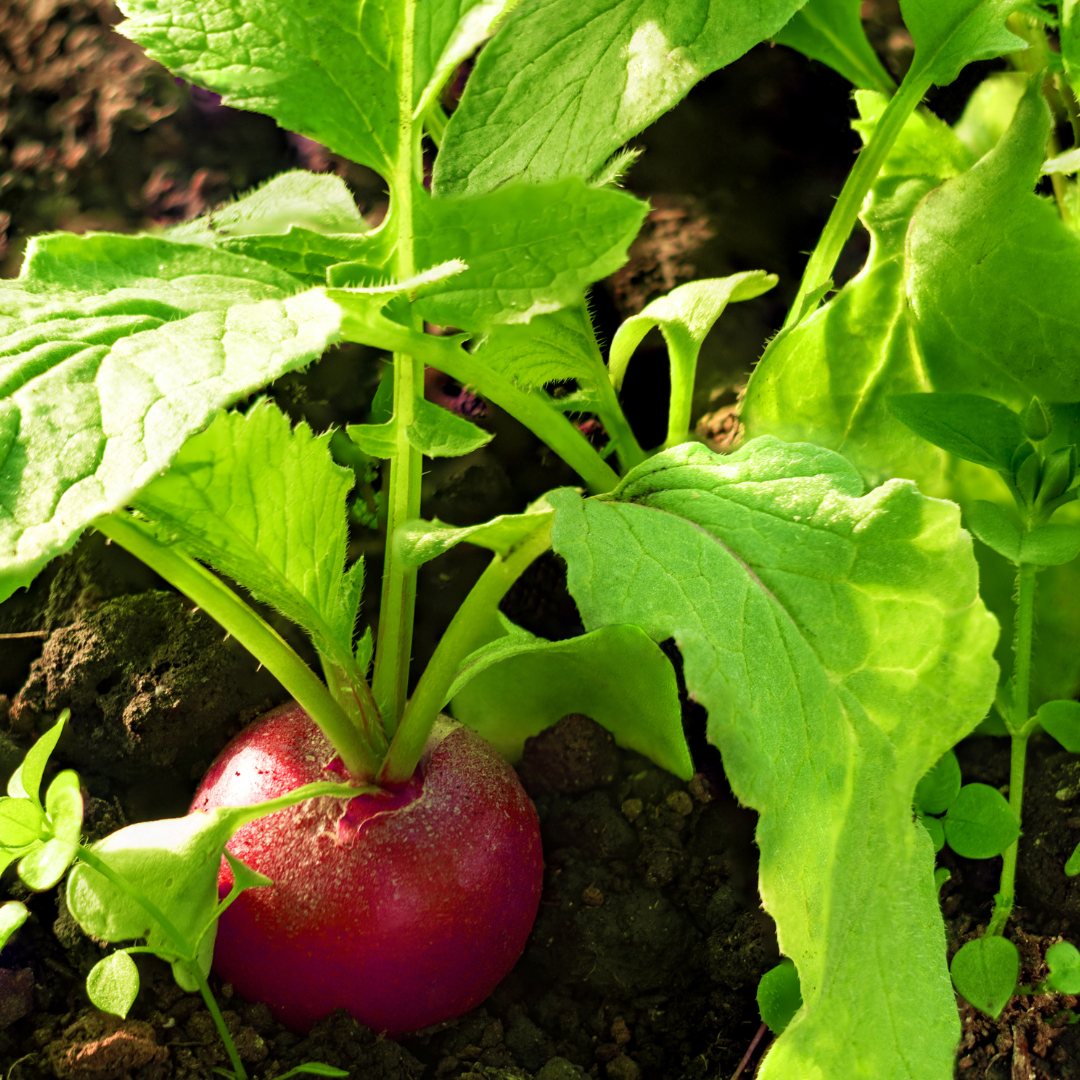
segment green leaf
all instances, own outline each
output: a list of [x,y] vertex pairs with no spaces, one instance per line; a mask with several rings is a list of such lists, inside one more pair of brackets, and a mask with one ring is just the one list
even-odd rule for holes
[[0,950],[4,947],[12,935],[29,917],[29,912],[25,905],[17,901],[9,901],[0,906]]
[[609,358],[610,377],[616,389],[620,389],[630,360],[635,350],[651,329],[658,326],[667,343],[671,369],[671,397],[667,446],[686,440],[690,422],[690,411],[699,352],[708,333],[729,303],[756,298],[776,285],[778,278],[763,271],[750,271],[718,279],[704,279],[680,286],[649,304],[638,314],[623,322],[612,341]]
[[1080,295],[1057,284],[1080,277],[1080,237],[1063,223],[1052,202],[1033,194],[1050,128],[1050,114],[1033,78],[1019,104],[1013,122],[996,147],[968,172],[949,181],[925,198],[912,218],[907,237],[910,264],[907,287],[919,347],[934,387],[949,390],[976,388],[1021,410],[1035,394],[1049,401],[1080,400]]
[[19,878],[30,888],[39,891],[50,889],[58,883],[74,860],[81,836],[84,809],[78,774],[71,769],[59,773],[51,783],[46,796],[46,806],[52,838],[37,846],[22,858],[18,867]]
[[348,1070],[343,1070],[321,1063],[304,1063],[279,1076],[275,1080],[285,1080],[292,1076],[300,1074],[309,1074],[319,1076],[334,1077],[341,1078],[349,1075]]
[[1059,45],[1066,75],[1075,95],[1080,87],[1080,0],[1063,0],[1059,6],[1060,24]]
[[993,72],[980,83],[971,96],[955,129],[957,136],[977,158],[981,158],[994,147],[1008,128],[1028,81],[1022,72]]
[[1074,877],[1080,874],[1080,845],[1079,843],[1067,861],[1064,868],[1064,872],[1067,877]]
[[128,953],[122,950],[113,953],[99,961],[90,971],[86,979],[86,990],[92,1004],[103,1011],[125,1019],[138,994],[140,985],[138,968]]
[[1061,941],[1052,945],[1046,950],[1045,959],[1050,972],[1046,982],[1055,991],[1065,994],[1080,994],[1080,952],[1073,944]]
[[70,717],[70,710],[64,709],[56,723],[41,735],[25,756],[24,760],[8,780],[7,795],[18,798],[28,798],[40,809],[42,805],[40,798],[40,786],[48,760],[56,746],[62,733],[66,722]]
[[881,63],[866,36],[860,15],[860,0],[809,0],[773,38],[774,42],[796,49],[811,58],[827,64],[857,87],[889,94],[895,90],[895,83]]
[[982,500],[974,500],[967,507],[965,513],[967,524],[974,535],[989,547],[1014,563],[1019,563],[1021,548],[1025,538],[1019,526],[1008,513],[997,504]]
[[523,0],[480,54],[460,103],[449,123],[435,167],[434,190],[438,196],[477,194],[496,189],[515,177],[539,184],[567,176],[590,177],[618,148],[678,102],[697,81],[732,61],[781,28],[800,5],[799,0],[763,0],[759,3],[716,6],[705,0],[682,0],[677,4],[651,0],[629,4],[619,0],[594,0],[554,5],[547,0]]
[[794,963],[785,957],[781,963],[764,974],[759,981],[756,996],[761,1019],[777,1036],[785,1030],[803,1004],[799,975]]
[[495,437],[466,419],[423,399],[415,401],[415,420],[405,431],[410,444],[428,457],[453,457],[468,454],[488,444]]
[[887,402],[896,417],[923,438],[950,453],[988,468],[1010,473],[1014,453],[1024,437],[1016,413],[1001,403],[978,395],[963,393],[934,393],[893,396]]
[[222,95],[226,105],[268,114],[282,126],[326,145],[338,154],[388,175],[392,170],[398,150],[399,117],[400,43],[404,33],[404,3],[356,3],[342,0],[122,0],[121,10],[130,18],[118,28],[172,72]]
[[1012,996],[1019,976],[1019,954],[1014,943],[1003,937],[994,934],[967,942],[954,956],[951,967],[952,980],[958,992],[972,1005],[996,1019]]
[[1045,566],[1059,565],[1071,562],[1080,554],[1080,528],[1073,525],[1052,523],[1044,525],[1023,536],[1019,562]]
[[475,198],[433,199],[420,188],[414,194],[415,257],[418,265],[432,265],[452,259],[463,259],[469,269],[442,284],[440,290],[416,302],[415,308],[426,319],[437,324],[476,330],[500,324],[528,324],[533,317],[580,303],[584,287],[615,271],[626,261],[627,250],[643,221],[649,205],[624,192],[610,188],[596,188],[575,177],[537,186],[514,183]]
[[947,881],[951,879],[952,874],[950,870],[944,867],[936,868],[934,875],[935,889],[940,894],[941,889]]
[[464,540],[486,548],[504,557],[551,516],[552,511],[545,498],[535,501],[523,514],[501,515],[478,525],[460,527],[445,524],[437,520],[406,522],[397,532],[394,539],[396,550],[408,567],[418,566],[437,557]]
[[353,672],[353,636],[362,592],[363,561],[345,569],[348,540],[346,500],[355,480],[351,471],[335,464],[329,451],[330,432],[316,437],[303,422],[293,428],[287,416],[268,401],[261,401],[245,414],[221,413],[206,431],[187,442],[169,471],[151,483],[137,499],[137,508],[153,522],[158,533],[243,584],[258,600],[271,605],[308,631],[320,652],[332,658],[345,673]]
[[672,665],[659,647],[637,626],[610,626],[565,641],[548,641],[511,626],[508,636],[500,636],[465,659],[448,693],[454,717],[479,733],[513,764],[520,760],[526,738],[541,732],[569,713],[584,713],[611,733],[618,745],[641,753],[685,781],[693,777],[693,766],[683,731],[677,684]]
[[987,859],[1001,854],[1018,839],[1020,828],[1015,814],[1007,801],[996,788],[980,783],[965,784],[950,805],[944,820],[945,837],[950,847],[958,854],[966,858]]
[[914,807],[923,814],[935,815],[944,814],[961,789],[961,770],[954,751],[949,749],[920,780],[915,789]]
[[902,0],[903,22],[914,40],[915,54],[909,74],[904,78],[929,85],[945,86],[954,81],[964,66],[975,61],[989,59],[1026,48],[1027,43],[1006,28],[1007,16],[1025,5],[1025,0]]
[[48,828],[44,813],[35,802],[22,798],[0,798],[0,845],[9,849],[18,849],[33,845],[48,837]]
[[[759,883],[764,905],[776,921],[781,948],[798,966],[806,1010],[778,1039],[762,1067],[765,1080],[798,1076],[946,1077],[951,1074],[959,1029],[951,993],[944,979],[944,936],[933,879],[933,846],[910,812],[916,784],[934,762],[981,720],[993,699],[998,672],[991,658],[998,629],[978,598],[976,565],[956,506],[925,498],[909,483],[895,480],[864,496],[862,479],[850,464],[829,450],[762,437],[726,458],[692,443],[664,452],[634,469],[608,497],[586,500],[565,489],[548,496],[557,513],[552,544],[568,563],[568,583],[588,631],[632,620],[657,642],[674,636],[683,656],[687,690],[708,709],[708,737],[719,748],[736,797],[758,811]],[[875,1020],[889,1014],[891,1039],[880,1040]]]
[[93,518],[125,506],[144,485],[166,468],[188,437],[205,426],[215,411],[318,357],[339,335],[341,310],[317,289],[298,293],[298,280],[260,262],[201,246],[142,236],[56,234],[31,241],[20,278],[0,283],[0,532],[0,600],[30,581],[46,562],[71,546]]
[[397,422],[392,420],[383,423],[350,425],[346,429],[347,436],[365,453],[372,457],[382,459],[390,459],[397,455],[396,435],[397,431]]
[[1057,700],[1044,703],[1038,710],[1035,718],[1042,727],[1067,750],[1072,753],[1080,753],[1080,702],[1073,700]]
[[939,818],[919,813],[918,818],[919,823],[925,828],[930,836],[933,846],[934,853],[940,852],[943,848],[945,844],[945,836],[943,824]]

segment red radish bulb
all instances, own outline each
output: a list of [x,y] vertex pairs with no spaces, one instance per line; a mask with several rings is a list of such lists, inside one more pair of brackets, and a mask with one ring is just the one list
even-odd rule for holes
[[[439,719],[412,780],[403,788],[341,800],[323,797],[268,816],[239,830],[227,847],[235,857],[274,880],[274,885],[246,890],[220,919],[213,968],[246,999],[265,1002],[283,1024],[302,1033],[340,1007],[367,1026],[395,1037],[460,1015],[479,1004],[508,972],[522,952],[538,909],[542,880],[542,853],[537,814],[512,769],[487,742],[465,727]],[[192,811],[262,802],[310,782],[344,778],[340,758],[303,709],[293,702],[264,716],[233,739],[208,771],[194,799]],[[218,886],[223,898],[232,887],[232,873],[223,859]]]

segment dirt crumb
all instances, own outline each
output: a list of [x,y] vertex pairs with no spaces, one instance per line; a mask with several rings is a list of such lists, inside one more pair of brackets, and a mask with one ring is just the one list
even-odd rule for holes
[[523,758],[518,770],[523,786],[531,796],[556,793],[581,793],[611,782],[618,768],[618,752],[612,736],[592,719],[581,714],[567,714],[552,727],[526,740]]
[[119,1080],[135,1069],[152,1063],[163,1064],[168,1056],[168,1049],[158,1045],[152,1024],[137,1020],[126,1020],[95,1010],[89,1010],[66,1029],[61,1038],[50,1043],[46,1050],[49,1061],[58,1080]]

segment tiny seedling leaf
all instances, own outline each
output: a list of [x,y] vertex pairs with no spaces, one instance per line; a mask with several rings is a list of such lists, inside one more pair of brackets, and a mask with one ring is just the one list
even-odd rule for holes
[[0,842],[5,848],[14,849],[21,848],[47,838],[48,834],[48,826],[44,811],[27,798],[0,798]]
[[1080,753],[1080,702],[1073,700],[1056,700],[1042,704],[1036,714],[1036,719],[1040,725],[1070,753]]
[[226,850],[223,854],[233,873],[233,891],[241,892],[249,888],[255,888],[273,885],[273,880],[265,875],[253,869]]
[[1044,566],[1061,565],[1070,562],[1080,554],[1080,528],[1074,525],[1052,523],[1043,525],[1024,535],[1020,555],[1020,562]]
[[1014,451],[1023,438],[1018,417],[1013,411],[999,402],[978,395],[962,393],[900,394],[889,399],[889,406],[898,419],[926,440],[959,457],[998,471],[1009,472]]
[[274,1080],[284,1080],[295,1075],[302,1074],[339,1078],[349,1076],[348,1070],[342,1070],[326,1064],[314,1062],[315,1063],[305,1063],[294,1067]]
[[1020,528],[1010,515],[998,504],[983,500],[974,500],[966,507],[965,514],[967,524],[972,533],[985,544],[1012,562],[1019,563],[1024,538]]
[[764,974],[759,981],[756,997],[762,1021],[777,1035],[783,1032],[803,1004],[799,974],[792,959],[784,958],[781,963]]
[[1064,871],[1067,877],[1074,877],[1080,874],[1080,845],[1079,843],[1065,864]]
[[1015,945],[1003,936],[993,935],[969,941],[955,954],[950,968],[954,987],[970,1004],[996,1019],[1013,995],[1019,974],[1019,954]]
[[140,985],[138,968],[129,954],[122,950],[113,953],[99,961],[90,971],[86,979],[86,990],[92,1004],[105,1012],[125,1019],[138,994]]
[[1018,839],[1019,827],[1015,814],[1009,804],[997,789],[983,783],[971,783],[963,786],[949,807],[944,820],[945,836],[950,847],[962,857],[977,859],[987,859],[999,855]]
[[526,737],[536,735],[569,713],[584,713],[611,733],[621,747],[639,752],[682,779],[690,780],[694,769],[683,731],[674,669],[663,651],[638,626],[609,626],[565,641],[547,641],[511,625],[501,627],[505,634],[466,657],[447,696],[454,716],[488,740],[513,764],[520,760]]
[[934,878],[935,888],[939,894],[945,883],[949,881],[952,875],[950,869],[943,867],[935,868]]
[[943,826],[941,820],[936,817],[923,814],[918,814],[918,820],[929,833],[934,849],[935,853],[939,852],[943,849],[945,842],[945,835]]
[[18,798],[28,798],[40,808],[40,787],[46,765],[63,731],[65,723],[70,717],[70,710],[64,709],[56,723],[43,734],[39,738],[26,754],[23,761],[10,778],[7,789],[7,795]]
[[1070,942],[1058,942],[1048,948],[1045,955],[1045,960],[1050,972],[1045,983],[1053,989],[1062,994],[1080,994],[1080,951]]
[[52,838],[37,846],[21,859],[18,868],[19,877],[29,888],[40,891],[52,888],[58,883],[74,860],[81,835],[84,809],[78,774],[72,770],[64,770],[56,776],[48,788],[45,808],[48,815]]
[[945,813],[961,788],[961,770],[954,751],[949,749],[921,779],[915,789],[914,806],[922,814],[937,815]]
[[9,901],[0,906],[0,950],[4,947],[12,935],[26,920],[29,916],[29,911],[25,905],[17,901]]

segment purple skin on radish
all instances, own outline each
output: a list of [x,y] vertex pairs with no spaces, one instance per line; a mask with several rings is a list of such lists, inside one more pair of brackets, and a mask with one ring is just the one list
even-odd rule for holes
[[[394,1037],[464,1014],[485,999],[521,955],[538,910],[543,867],[538,818],[513,769],[488,743],[465,727],[439,720],[411,782],[397,790],[357,796],[351,800],[315,799],[242,827],[229,844],[229,852],[276,883],[245,891],[220,919],[213,968],[247,1000],[265,1002],[279,1020],[300,1033],[341,1007],[366,1026]],[[196,795],[191,810],[257,803],[308,783],[343,776],[340,758],[306,713],[294,702],[268,714],[236,736],[212,765]],[[232,886],[232,873],[223,859],[218,886],[223,898]]]

